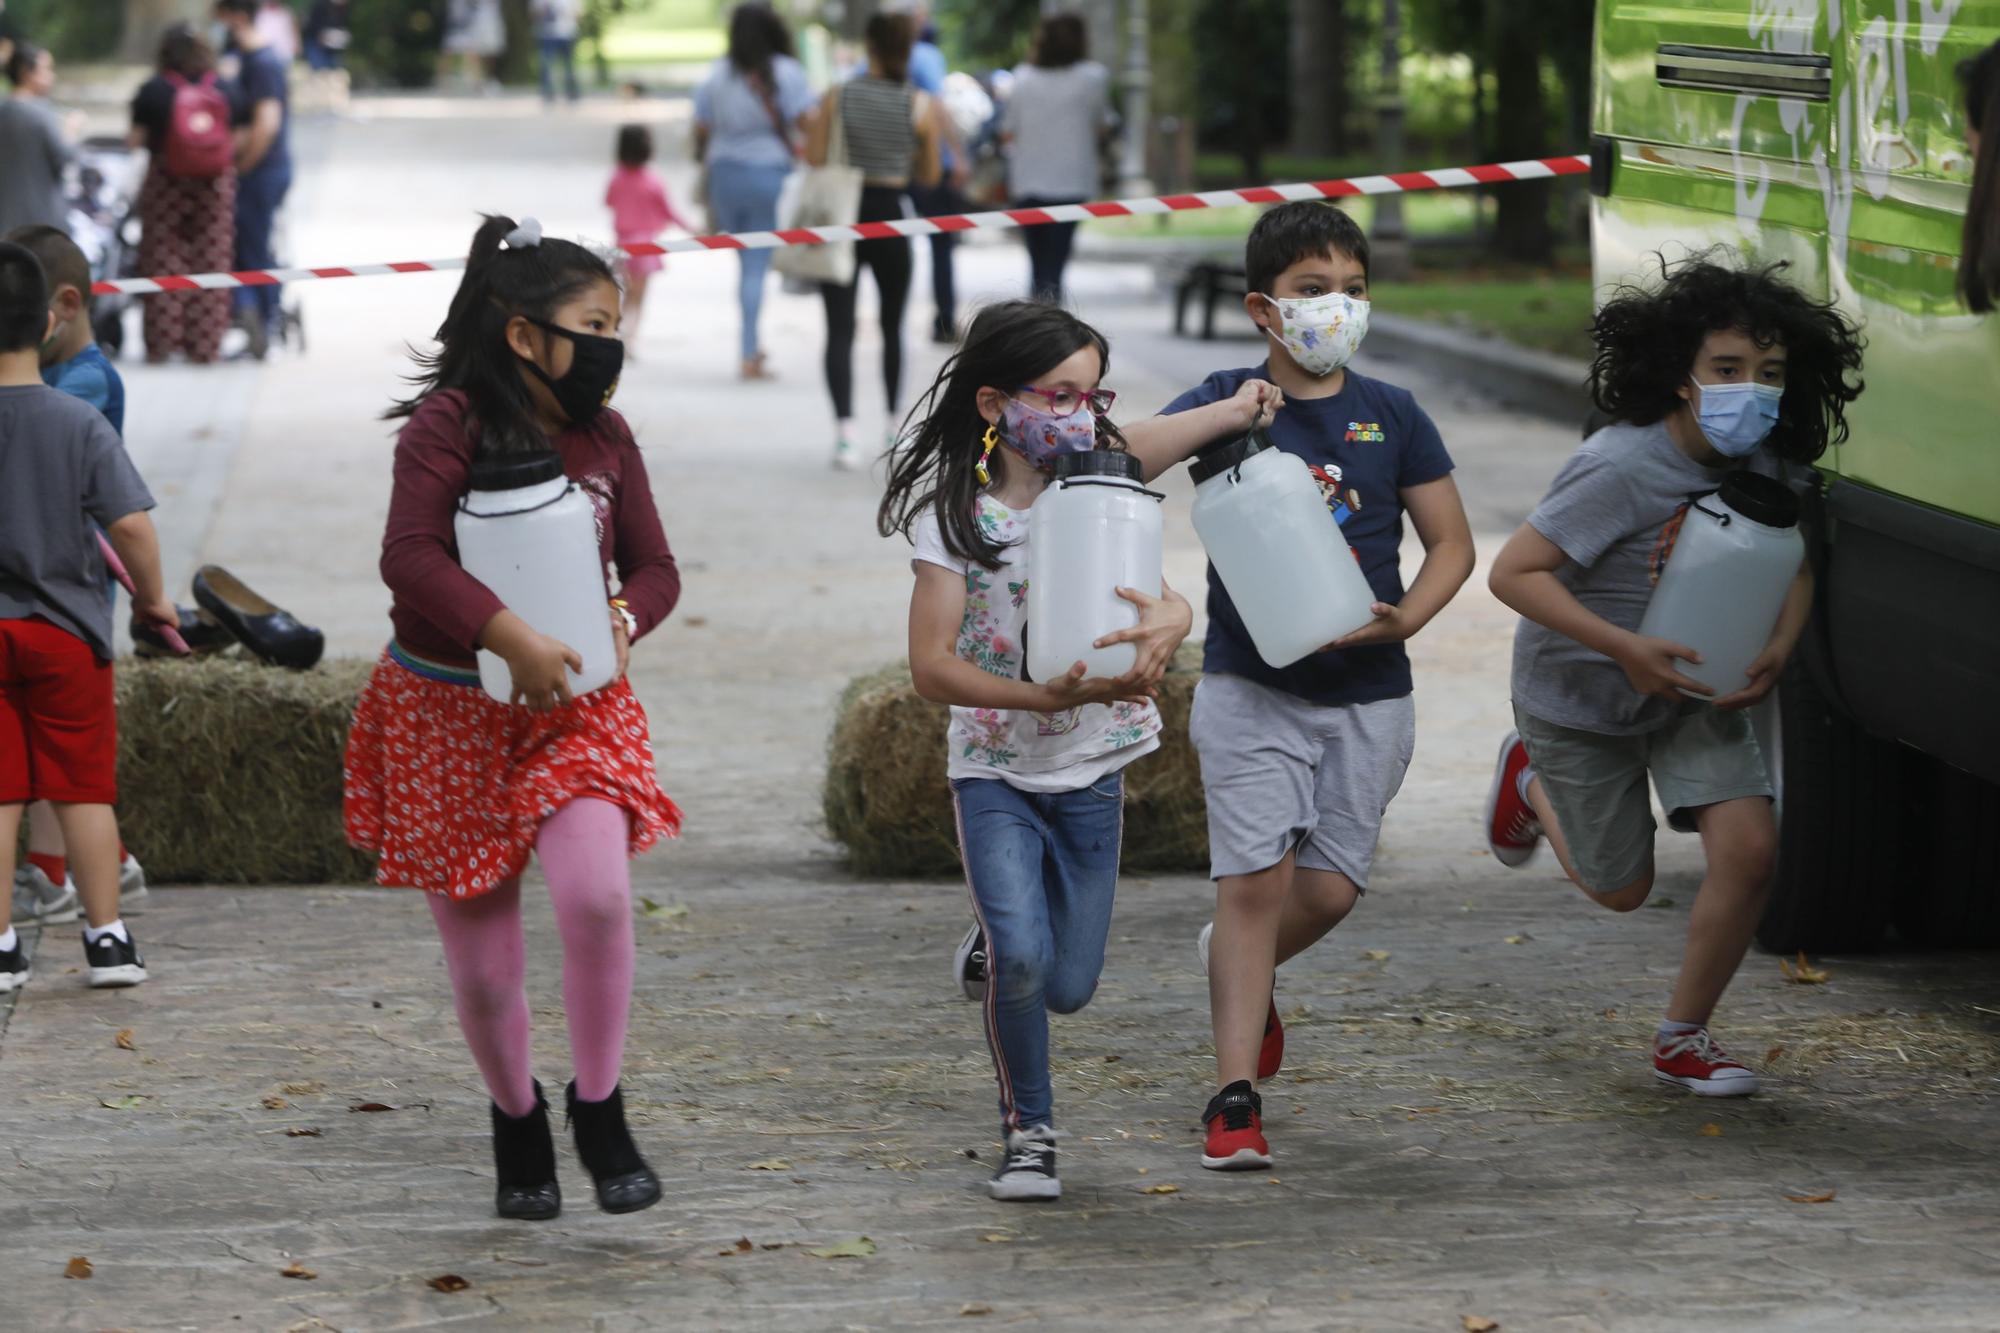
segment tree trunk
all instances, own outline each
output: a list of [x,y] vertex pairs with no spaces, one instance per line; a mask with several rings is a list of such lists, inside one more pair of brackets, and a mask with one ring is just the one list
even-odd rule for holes
[[120,59],[150,66],[156,58],[161,37],[167,27],[174,22],[185,22],[204,28],[213,7],[207,0],[129,0],[119,52]]
[[1345,152],[1346,83],[1348,48],[1346,21],[1341,0],[1291,0],[1291,63],[1292,151],[1303,156],[1321,157]]
[[[1493,125],[1497,158],[1503,162],[1547,156],[1546,114],[1542,83],[1542,45],[1538,14],[1525,5],[1496,4],[1488,11],[1490,42],[1495,79],[1496,103]],[[1493,247],[1498,256],[1519,262],[1544,263],[1553,257],[1553,234],[1549,221],[1551,187],[1547,180],[1509,184],[1498,188]]]

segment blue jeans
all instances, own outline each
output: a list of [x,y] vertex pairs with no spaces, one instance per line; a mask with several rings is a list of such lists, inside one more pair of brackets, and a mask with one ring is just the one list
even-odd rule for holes
[[1090,787],[1055,793],[1027,793],[998,780],[974,779],[953,782],[960,846],[975,913],[986,938],[989,982],[984,1008],[986,1030],[995,1065],[1003,1130],[1052,1123],[1048,1012],[1074,1013],[1093,996],[1102,970],[1118,872],[1123,820],[1122,774],[1112,774]]
[[[287,163],[276,169],[256,169],[238,180],[236,199],[235,267],[239,270],[267,269],[277,266],[273,240],[275,217],[292,183],[292,167]],[[267,330],[275,330],[281,306],[281,288],[275,284],[237,289],[234,302],[238,309],[251,308],[258,312]]]
[[[719,159],[708,164],[708,192],[714,225],[723,232],[766,231],[776,228],[778,200],[791,167]],[[740,269],[739,300],[741,311],[741,359],[752,360],[759,352],[758,329],[766,279],[772,257],[771,249],[738,251]]]
[[560,64],[564,77],[564,89],[567,100],[574,102],[580,100],[580,91],[574,63],[575,40],[571,38],[545,38],[538,39],[540,89],[543,100],[552,103],[555,99],[555,69]]

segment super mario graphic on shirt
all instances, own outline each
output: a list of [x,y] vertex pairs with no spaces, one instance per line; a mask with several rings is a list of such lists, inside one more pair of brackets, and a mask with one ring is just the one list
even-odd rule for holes
[[1309,469],[1320,488],[1322,496],[1338,525],[1344,526],[1363,505],[1358,489],[1344,486],[1344,473],[1336,463],[1325,464],[1309,464]]

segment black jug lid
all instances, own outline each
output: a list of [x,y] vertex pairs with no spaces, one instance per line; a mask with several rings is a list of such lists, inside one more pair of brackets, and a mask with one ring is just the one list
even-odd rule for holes
[[1745,518],[1768,527],[1781,529],[1795,527],[1799,522],[1800,506],[1796,494],[1781,482],[1768,476],[1746,470],[1733,472],[1724,479],[1719,490],[1719,499],[1731,509]]
[[1054,462],[1054,476],[1058,481],[1069,478],[1087,476],[1103,476],[1127,479],[1137,482],[1143,481],[1143,469],[1139,459],[1126,452],[1098,449],[1089,451],[1061,454]]
[[1273,447],[1262,431],[1254,430],[1240,436],[1199,451],[1188,464],[1193,482],[1199,484],[1234,467],[1258,453]]
[[535,451],[531,452],[482,455],[473,462],[469,474],[469,489],[474,491],[497,492],[527,488],[561,478],[565,475],[560,457],[555,451]]

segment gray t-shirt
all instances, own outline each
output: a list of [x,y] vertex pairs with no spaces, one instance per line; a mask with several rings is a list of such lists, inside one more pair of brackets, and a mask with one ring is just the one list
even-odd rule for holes
[[[1676,447],[1664,424],[1648,426],[1612,425],[1593,434],[1562,468],[1527,522],[1569,557],[1556,575],[1584,607],[1621,629],[1637,630],[1660,572],[1656,566],[1691,497],[1715,491],[1729,470],[1701,466]],[[1559,726],[1606,735],[1636,735],[1664,727],[1682,712],[1705,706],[1692,700],[1682,703],[1638,694],[1615,661],[1524,617],[1516,631],[1512,670],[1512,695],[1523,712]],[[1776,458],[1763,448],[1739,465],[1767,475],[1780,475]]]
[[74,154],[56,113],[43,99],[15,97],[0,100],[0,235],[26,225],[64,225],[67,212],[62,193],[62,172]]
[[104,591],[107,573],[92,521],[106,527],[135,512],[152,510],[155,502],[109,423],[95,408],[54,388],[35,386],[0,386],[0,619],[42,618],[88,642],[102,660],[112,657],[112,613]]
[[1096,62],[1085,61],[1059,69],[1026,64],[1019,67],[1003,116],[1002,129],[1015,136],[1008,161],[1009,193],[1013,199],[1087,200],[1097,195],[1100,187],[1099,141],[1109,122],[1108,71]]

